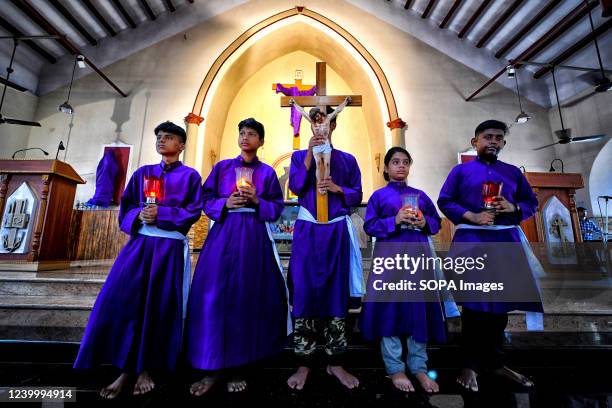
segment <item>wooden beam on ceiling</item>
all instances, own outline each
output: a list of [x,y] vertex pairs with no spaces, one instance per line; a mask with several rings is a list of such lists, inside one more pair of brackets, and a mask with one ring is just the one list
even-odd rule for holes
[[435,5],[436,1],[437,0],[429,0],[429,1],[426,7],[421,16],[421,18],[425,19],[429,16]]
[[495,57],[499,58],[504,55],[513,47],[529,32],[534,28],[557,6],[561,3],[561,0],[551,0],[521,29],[508,41],[496,52]]
[[439,26],[442,29],[446,28],[446,27],[449,23],[451,19],[461,4],[462,4],[463,0],[455,0],[448,12]]
[[[559,65],[571,57],[586,46],[592,44],[594,39],[600,37],[612,28],[612,19],[607,19],[605,22],[595,29],[594,33],[590,31],[588,34],[566,49],[550,61],[549,64],[553,66]],[[536,80],[551,71],[551,67],[544,67],[537,71],[533,76]]]
[[511,16],[518,8],[523,2],[523,0],[515,0],[494,23],[479,41],[476,45],[477,48],[480,48],[484,46],[499,29],[503,27]]
[[117,35],[116,31],[112,27],[102,15],[95,7],[91,2],[91,0],[80,0],[86,6],[89,11],[94,17],[102,26],[106,31],[109,35],[113,37]]
[[[516,61],[528,61],[536,56],[549,45],[560,37],[564,33],[573,26],[591,10],[598,6],[597,0],[589,0],[588,5],[582,2],[555,24],[549,31],[539,38],[529,47],[525,50],[515,59],[508,62],[512,64]],[[467,102],[476,96],[498,78],[507,70],[505,66],[469,96],[466,99]]]
[[95,46],[98,44],[97,40],[89,33],[73,15],[69,12],[67,8],[62,5],[58,0],[48,0],[51,5],[77,30],[89,43],[90,45]]
[[152,21],[156,20],[156,17],[153,11],[147,1],[148,0],[140,0],[140,3],[142,7],[145,11],[149,19]]
[[[43,58],[49,62],[53,64],[57,62],[56,58],[40,46],[33,40],[21,40],[25,44],[31,49]],[[0,26],[12,35],[17,36],[24,36],[24,33],[18,29],[9,22],[0,16]]]
[[124,20],[130,27],[135,28],[136,28],[136,24],[132,18],[123,6],[119,0],[112,0],[112,3],[114,6],[119,12]]
[[471,17],[463,28],[458,34],[458,38],[463,38],[469,31],[477,21],[489,5],[491,4],[492,0],[484,0],[481,4]]

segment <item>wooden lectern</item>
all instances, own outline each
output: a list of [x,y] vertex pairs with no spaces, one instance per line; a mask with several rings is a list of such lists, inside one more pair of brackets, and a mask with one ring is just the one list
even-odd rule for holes
[[582,175],[578,173],[526,172],[525,176],[533,189],[537,196],[539,205],[535,216],[528,219],[521,223],[522,228],[530,242],[546,242],[546,234],[543,217],[543,209],[549,200],[555,197],[568,209],[571,217],[571,224],[574,238],[574,242],[582,242],[582,236],[574,198],[576,190],[584,187]]
[[68,246],[71,216],[77,184],[86,183],[69,164],[58,160],[0,160],[0,214],[2,214],[2,223],[0,227],[0,270],[10,270],[31,271],[61,269],[69,267]]

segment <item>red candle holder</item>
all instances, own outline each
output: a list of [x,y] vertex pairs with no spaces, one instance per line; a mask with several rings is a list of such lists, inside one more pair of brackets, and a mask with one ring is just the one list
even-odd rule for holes
[[488,181],[482,183],[482,193],[484,205],[484,209],[487,211],[495,211],[493,204],[495,200],[495,197],[500,196],[502,190],[503,182],[498,182]]
[[143,187],[144,193],[146,200],[146,204],[157,204],[162,198],[162,180],[154,176],[144,176]]

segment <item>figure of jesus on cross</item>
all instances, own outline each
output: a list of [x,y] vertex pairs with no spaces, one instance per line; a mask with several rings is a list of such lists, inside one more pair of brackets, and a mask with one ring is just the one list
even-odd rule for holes
[[[350,103],[350,106],[362,106],[362,95],[341,96],[331,95],[326,95],[326,62],[316,62],[316,96],[285,96],[281,97],[281,107],[294,107],[300,109],[303,116],[309,118],[309,116],[301,107],[317,107],[319,110],[312,113],[320,113],[323,123],[315,125],[311,119],[313,131],[316,138],[316,133],[320,130],[328,129],[327,136],[329,135],[329,121],[346,106]],[[328,222],[328,216],[327,195],[320,192],[317,195],[317,220],[320,222]],[[330,162],[326,161],[317,160],[317,182],[320,182],[322,178],[325,174],[329,175]],[[329,106],[339,106],[336,110],[328,115],[327,110]],[[326,141],[321,141],[322,146]]]

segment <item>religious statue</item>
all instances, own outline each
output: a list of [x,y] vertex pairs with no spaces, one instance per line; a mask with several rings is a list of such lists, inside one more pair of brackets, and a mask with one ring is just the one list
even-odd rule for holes
[[[315,159],[316,167],[316,173],[317,183],[330,177],[330,162],[332,149],[329,142],[330,124],[333,119],[351,102],[351,97],[347,96],[341,104],[336,107],[329,115],[317,107],[312,108],[308,114],[293,98],[288,102],[298,110],[303,117],[311,123],[311,128],[314,136],[323,139],[324,143],[313,148],[313,155]],[[319,191],[323,196],[327,191]]]

